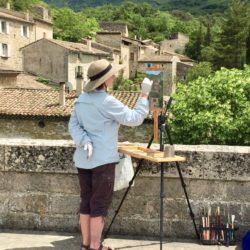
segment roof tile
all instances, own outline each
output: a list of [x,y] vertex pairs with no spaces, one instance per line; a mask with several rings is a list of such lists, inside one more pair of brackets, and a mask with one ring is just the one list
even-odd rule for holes
[[[15,88],[11,89],[0,89],[0,116],[32,117],[48,117],[68,118],[70,115],[75,101],[77,97],[75,92],[66,93],[66,98],[64,106],[59,105],[59,90],[37,89],[19,89]],[[115,97],[130,108],[134,108],[137,101],[140,96],[140,92],[113,91],[109,93]]]

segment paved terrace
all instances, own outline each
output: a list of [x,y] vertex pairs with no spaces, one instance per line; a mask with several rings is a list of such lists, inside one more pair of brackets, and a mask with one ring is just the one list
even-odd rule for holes
[[[43,232],[21,231],[4,231],[0,233],[0,250],[80,250],[80,245],[81,239],[79,234],[71,234],[51,232]],[[115,247],[116,250],[159,250],[160,248],[159,241],[145,238],[135,239],[131,238],[111,237],[106,239],[104,243],[110,246]],[[240,244],[233,246],[228,247],[222,246],[208,246],[200,245],[197,241],[171,240],[167,240],[163,245],[163,250],[241,250]]]

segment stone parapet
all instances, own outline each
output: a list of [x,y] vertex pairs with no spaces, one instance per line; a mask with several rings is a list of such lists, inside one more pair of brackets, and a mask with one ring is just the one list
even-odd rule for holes
[[[74,151],[74,145],[72,141],[66,140],[36,140],[14,139],[0,139],[0,227],[4,228],[75,231],[79,230],[78,214],[79,200],[79,188],[77,174],[72,158]],[[191,146],[185,145],[175,145],[176,154],[186,157],[187,161],[180,164],[192,207],[199,224],[199,218],[204,208],[220,206],[221,211],[236,214],[236,219],[240,226],[239,238],[250,228],[250,169],[250,147],[243,147],[208,145]],[[149,236],[159,236],[160,190],[159,165],[145,162],[142,169],[121,209],[113,226],[111,233],[115,234]],[[166,237],[195,237],[195,234],[178,173],[174,164],[165,165],[165,188],[164,231]],[[125,190],[114,192],[114,197],[108,220],[112,218]],[[135,167],[139,164],[135,159],[133,163]],[[153,145],[152,148],[158,148],[160,145]]]

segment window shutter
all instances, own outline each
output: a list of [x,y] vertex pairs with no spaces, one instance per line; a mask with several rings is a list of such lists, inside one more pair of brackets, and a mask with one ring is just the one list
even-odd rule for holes
[[0,44],[0,56],[2,56],[3,55],[2,44],[1,42]]
[[2,33],[2,20],[0,20],[0,33]]
[[24,36],[23,31],[23,25],[21,25],[21,36]]
[[9,34],[10,33],[9,22],[6,22],[6,33]]
[[27,26],[27,38],[31,37],[30,36],[29,28],[31,27]]

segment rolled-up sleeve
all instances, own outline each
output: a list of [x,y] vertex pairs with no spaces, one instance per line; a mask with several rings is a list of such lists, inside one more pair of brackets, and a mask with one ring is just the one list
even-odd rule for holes
[[136,126],[141,125],[144,120],[148,115],[149,111],[149,103],[147,99],[148,98],[141,97],[138,101],[135,108],[131,109],[126,106],[118,100],[112,96],[109,96],[104,103],[103,108],[105,112],[112,119],[123,125],[132,126]]
[[79,123],[75,109],[76,108],[74,108],[71,115],[68,126],[70,134],[74,141],[76,145],[76,146],[80,147],[89,142],[91,142],[91,140],[88,135],[86,131],[83,126],[82,127]]

